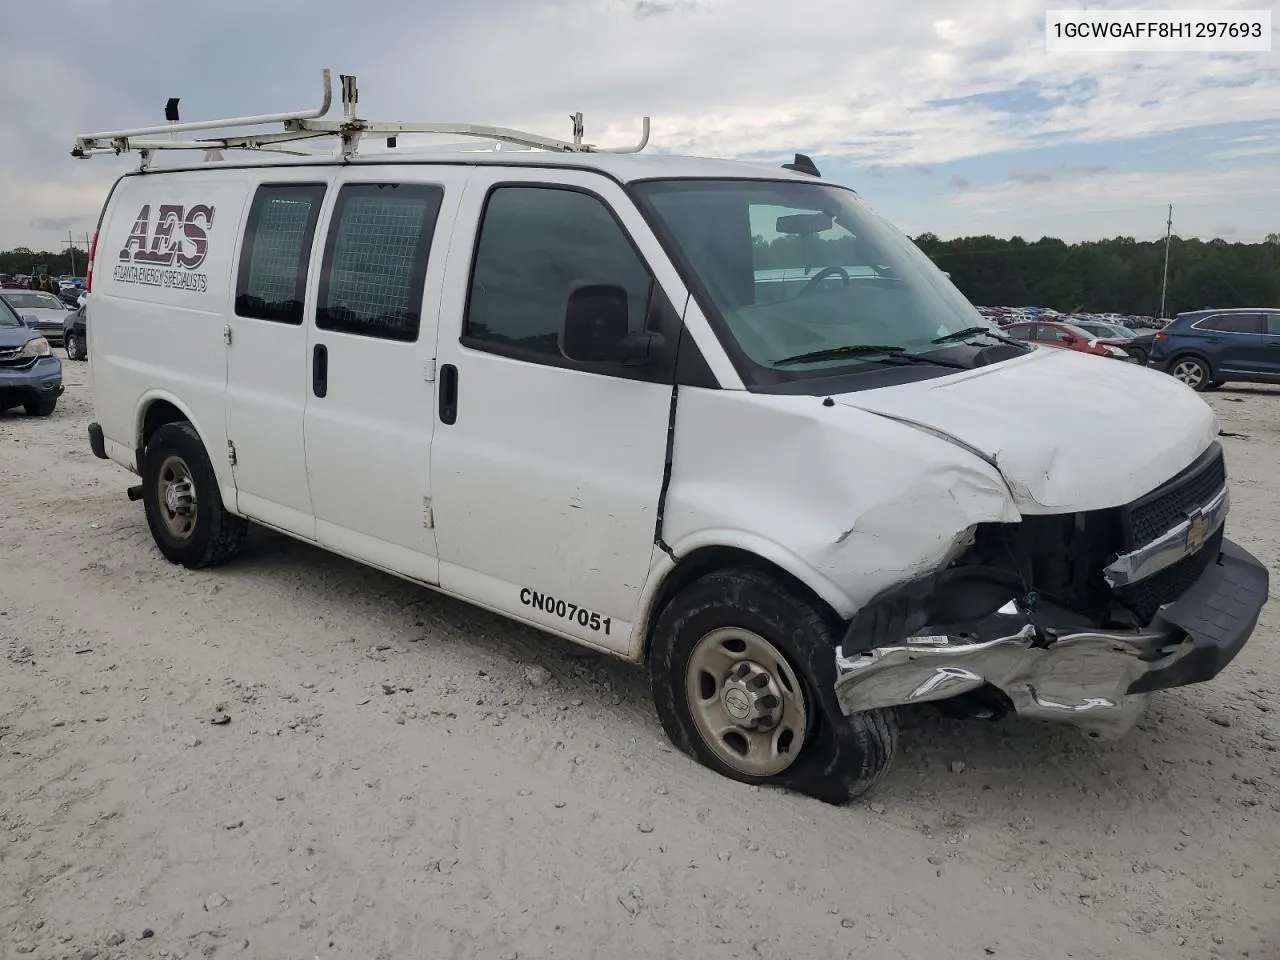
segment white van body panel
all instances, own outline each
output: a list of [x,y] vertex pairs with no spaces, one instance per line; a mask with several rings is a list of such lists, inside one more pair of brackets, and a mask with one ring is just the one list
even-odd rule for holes
[[[333,168],[283,168],[260,172],[248,188],[237,237],[236,256],[222,282],[226,287],[231,305],[224,320],[231,330],[231,345],[227,348],[226,433],[237,449],[234,470],[237,498],[228,502],[241,515],[312,542],[317,538],[310,491],[304,433],[304,412],[310,392],[310,360],[307,348],[307,313],[300,326],[238,315],[235,306],[239,260],[253,196],[261,184],[323,184],[331,188],[340,170]],[[311,264],[318,263],[323,250],[323,229],[317,228],[310,252]],[[306,302],[314,310],[315,276],[308,280]],[[321,212],[321,228],[334,191],[330,189]]]
[[544,627],[555,627],[584,642],[622,655],[628,651],[642,589],[653,563],[672,396],[672,386],[514,359],[461,344],[458,336],[470,286],[469,260],[488,191],[498,185],[559,185],[589,192],[608,203],[678,312],[689,298],[683,284],[624,192],[610,179],[581,171],[556,171],[478,168],[468,184],[452,243],[457,263],[451,262],[442,303],[439,363],[457,366],[459,395],[457,423],[436,427],[432,481],[443,587]]
[[950,436],[996,464],[1008,482],[1019,511],[1030,514],[1077,512],[1119,506],[1148,492],[1193,462],[1216,438],[1219,426],[1212,410],[1189,387],[1158,371],[1057,349],[1038,349],[1022,357],[928,381],[842,395],[834,398],[844,406],[877,413]]
[[[344,169],[322,215],[314,264],[322,264],[336,199],[344,185],[399,184],[439,188],[441,200],[428,255],[418,334],[412,343],[316,328],[317,292],[311,291],[305,326],[308,379],[304,434],[310,492],[320,544],[430,585],[439,581],[432,474],[433,437],[436,427],[435,367],[440,306],[459,207],[470,168],[437,165],[416,167],[385,166]],[[310,359],[317,344],[328,350],[327,395],[317,398],[310,385]],[[457,257],[453,267],[466,270],[465,258]],[[448,316],[449,330],[457,328],[458,316]]]
[[239,226],[254,174],[246,171],[207,170],[175,176],[124,177],[114,191],[99,232],[92,302],[93,335],[88,338],[94,373],[96,409],[110,456],[129,470],[137,469],[134,454],[142,431],[144,410],[155,398],[174,404],[193,424],[206,444],[226,503],[234,505],[235,489],[225,451],[224,404],[227,364],[222,325],[232,306],[227,280],[233,269]]

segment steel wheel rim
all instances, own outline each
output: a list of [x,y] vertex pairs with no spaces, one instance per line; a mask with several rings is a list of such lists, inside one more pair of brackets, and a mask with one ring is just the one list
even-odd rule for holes
[[1204,382],[1205,374],[1200,364],[1196,361],[1184,360],[1175,365],[1173,373],[1175,377],[1188,386],[1196,387]]
[[77,352],[74,335],[69,335],[66,339],[66,343],[65,347],[67,353],[70,358],[74,359]]
[[763,778],[778,775],[793,764],[803,749],[807,727],[807,708],[802,685],[786,658],[773,644],[754,632],[738,627],[723,627],[707,633],[693,647],[686,672],[686,700],[695,728],[709,750],[724,764],[741,775]]
[[157,501],[161,520],[171,536],[178,540],[187,540],[192,534],[196,520],[197,500],[190,469],[183,458],[172,453],[162,461],[157,478]]

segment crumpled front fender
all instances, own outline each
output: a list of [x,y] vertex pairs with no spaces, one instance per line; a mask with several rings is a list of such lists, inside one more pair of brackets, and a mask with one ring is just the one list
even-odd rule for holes
[[671,477],[662,528],[663,538],[679,558],[699,546],[733,546],[763,555],[807,584],[846,620],[877,593],[943,564],[969,529],[983,522],[1015,522],[1020,519],[1007,486],[996,468],[950,442],[873,414],[840,405],[825,406],[821,398],[764,396],[738,391],[687,391],[681,395]]

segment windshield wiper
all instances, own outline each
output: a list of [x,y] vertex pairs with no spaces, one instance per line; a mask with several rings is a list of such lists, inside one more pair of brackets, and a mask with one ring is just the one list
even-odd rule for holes
[[966,328],[932,339],[931,344],[938,345],[963,341],[981,335],[987,336],[1006,343],[1021,344],[1018,340],[997,332],[989,327],[975,327]]
[[923,363],[960,369],[970,369],[964,365],[906,353],[903,347],[895,345],[856,344],[813,351],[784,358],[774,362],[774,366],[805,362],[815,362],[860,356],[882,355],[886,360],[904,363]]

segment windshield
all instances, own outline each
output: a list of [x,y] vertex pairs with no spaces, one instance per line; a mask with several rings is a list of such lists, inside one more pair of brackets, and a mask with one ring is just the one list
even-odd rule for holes
[[[761,180],[648,181],[633,186],[646,213],[677,248],[703,301],[745,379],[758,384],[870,368],[946,349],[937,339],[967,331],[988,346],[998,341],[986,339],[999,328],[981,315],[916,245],[863,205],[852,191],[828,184]],[[849,350],[858,347],[889,348],[896,361],[881,350]]]
[[2,296],[15,310],[40,309],[48,309],[59,310],[64,309],[62,302],[56,297],[51,294],[40,292],[30,292],[19,291],[15,292],[4,292]]
[[18,316],[5,300],[4,297],[0,297],[0,327],[12,327],[23,326]]

